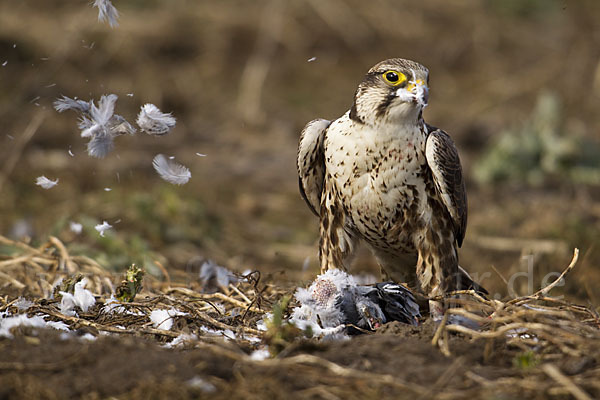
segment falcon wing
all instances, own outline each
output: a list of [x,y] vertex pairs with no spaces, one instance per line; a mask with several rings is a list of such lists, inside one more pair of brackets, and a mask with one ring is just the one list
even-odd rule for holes
[[297,166],[299,177],[299,187],[302,196],[315,215],[319,216],[321,193],[322,193],[325,171],[323,142],[326,130],[331,123],[330,121],[322,119],[315,119],[307,124],[301,133],[297,157]]
[[457,242],[460,248],[465,235],[467,219],[467,199],[465,185],[457,149],[449,135],[443,131],[439,129],[427,126],[429,133],[427,138],[425,151],[428,165],[432,173],[435,184],[442,201],[449,213],[452,219],[454,227],[454,231]]

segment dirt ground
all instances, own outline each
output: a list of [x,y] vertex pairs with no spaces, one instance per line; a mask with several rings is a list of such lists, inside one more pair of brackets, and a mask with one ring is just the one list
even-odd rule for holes
[[[25,330],[11,340],[3,340],[0,364],[3,371],[0,377],[2,398],[38,398],[43,399],[66,398],[193,398],[312,398],[317,399],[340,398],[443,398],[522,399],[569,398],[569,390],[551,380],[538,368],[519,369],[514,366],[512,353],[502,346],[495,347],[492,358],[483,361],[483,343],[473,343],[462,338],[453,338],[450,345],[455,355],[447,358],[431,345],[434,324],[408,328],[392,322],[377,334],[360,336],[344,342],[316,343],[298,343],[283,358],[252,362],[238,346],[227,343],[167,349],[150,340],[134,336],[100,338],[94,341],[61,338],[57,331],[39,330],[34,334]],[[595,398],[600,393],[597,383],[585,383],[585,375],[596,367],[600,354],[597,350],[583,357],[566,357],[557,364],[563,374],[580,378],[578,382]]]
[[[92,342],[75,338],[65,340],[55,331],[40,330],[33,335],[26,331],[11,341],[2,341],[1,367],[3,371],[0,377],[2,398],[106,398],[113,397],[138,399],[145,398],[299,398],[468,398],[568,398],[569,391],[545,379],[539,368],[520,370],[514,367],[511,356],[501,347],[494,349],[494,356],[483,362],[483,343],[471,343],[462,339],[453,339],[451,345],[456,355],[447,358],[431,346],[432,324],[408,328],[393,323],[377,334],[357,337],[345,342],[299,344],[283,358],[258,362],[248,360],[237,346],[225,343],[169,350],[140,337],[100,338]],[[560,369],[572,375],[582,376],[600,360],[600,352],[582,358],[566,358],[560,361]],[[598,395],[598,385],[590,385],[586,388],[593,397]]]
[[[197,272],[208,258],[236,272],[259,270],[268,300],[246,319],[233,314],[198,314],[176,330],[200,335],[200,326],[256,329],[256,322],[285,295],[311,281],[317,273],[318,223],[298,194],[295,155],[299,132],[311,118],[337,118],[350,106],[355,87],[368,67],[390,56],[414,59],[431,69],[431,92],[425,120],[448,131],[457,143],[466,176],[469,200],[469,222],[460,262],[491,292],[490,299],[504,302],[533,293],[568,266],[574,247],[581,249],[575,269],[551,293],[567,303],[540,302],[574,327],[560,344],[538,331],[541,348],[522,337],[516,344],[499,333],[503,323],[542,323],[560,331],[564,328],[516,306],[502,314],[503,322],[486,325],[485,336],[455,332],[432,346],[436,328],[429,322],[415,329],[393,323],[372,334],[340,342],[290,341],[279,356],[256,362],[248,356],[265,343],[201,337],[175,348],[163,347],[175,334],[150,331],[147,316],[131,322],[132,332],[113,333],[118,322],[92,314],[65,321],[80,336],[90,332],[96,339],[69,337],[53,330],[24,328],[12,339],[0,338],[0,398],[477,398],[488,399],[599,398],[600,346],[582,349],[582,337],[597,345],[597,312],[600,305],[600,174],[580,182],[570,167],[586,157],[600,159],[593,145],[578,145],[568,161],[540,178],[486,182],[476,179],[483,157],[508,132],[534,132],[536,107],[547,93],[561,104],[555,114],[558,133],[579,143],[599,143],[600,119],[600,5],[597,1],[525,0],[396,2],[391,0],[281,1],[112,1],[120,12],[119,27],[97,21],[97,10],[85,2],[26,0],[0,3],[0,234],[26,246],[0,245],[0,310],[33,315],[41,310],[56,321],[56,305],[43,303],[53,278],[81,272],[95,283],[93,293],[104,302],[129,265],[141,265],[148,274],[139,301],[181,301],[180,307],[199,304],[190,294],[169,292],[171,285],[202,294]],[[75,114],[55,112],[51,103],[62,95],[96,100],[108,93],[118,94],[117,112],[133,123],[140,106],[149,102],[178,118],[176,128],[164,138],[138,134],[116,138],[115,150],[103,160],[87,157]],[[156,153],[171,155],[191,169],[192,180],[181,188],[162,181],[151,167]],[[360,249],[352,273],[377,275],[377,266],[366,250]],[[20,295],[35,302],[36,310],[17,310],[12,304]],[[34,184],[41,174],[60,182],[47,192]],[[104,220],[115,227],[102,238],[93,227]],[[481,315],[490,316],[499,303],[486,303]],[[70,221],[83,224],[80,236],[69,229]]]
[[[31,336],[16,337],[10,346],[3,346],[1,361],[4,369],[8,363],[14,366],[10,371],[4,370],[0,379],[3,398],[105,398],[118,395],[127,398],[292,398],[334,398],[350,394],[349,398],[399,397],[411,398],[417,395],[429,398],[450,382],[453,388],[459,388],[466,393],[479,391],[485,393],[467,374],[475,374],[483,379],[494,380],[500,377],[522,377],[528,375],[514,370],[509,359],[499,357],[483,365],[481,357],[482,348],[466,343],[456,346],[460,356],[449,359],[433,349],[430,343],[432,332],[428,327],[414,328],[409,332],[403,327],[392,326],[380,334],[358,337],[351,341],[339,343],[300,345],[288,355],[288,360],[299,354],[318,357],[319,362],[330,361],[341,367],[348,367],[352,372],[347,374],[328,371],[327,364],[317,365],[310,362],[286,363],[267,363],[240,361],[240,349],[228,345],[172,350],[161,348],[155,343],[135,337],[123,338],[102,338],[90,343],[81,339],[63,340],[55,332],[41,331],[34,337],[40,341],[36,344],[32,343]],[[213,385],[213,390],[193,383],[198,377]],[[392,376],[393,380],[382,382],[382,376]],[[47,350],[40,352],[40,346]]]

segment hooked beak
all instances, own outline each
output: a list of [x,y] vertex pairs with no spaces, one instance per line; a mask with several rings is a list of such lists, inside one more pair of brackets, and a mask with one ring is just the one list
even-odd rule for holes
[[426,83],[422,79],[418,79],[409,82],[406,89],[413,93],[415,102],[416,102],[424,108],[428,105],[429,89]]
[[363,304],[360,304],[358,308],[360,313],[362,314],[363,320],[367,322],[367,324],[371,330],[375,330],[382,326],[382,325],[385,321],[375,315],[372,315],[368,307]]
[[429,94],[429,89],[426,82],[420,79],[415,79],[417,78],[413,70],[413,76],[406,86],[397,90],[396,96],[400,97],[403,101],[409,102],[411,101],[416,104],[423,108],[427,106],[428,102]]

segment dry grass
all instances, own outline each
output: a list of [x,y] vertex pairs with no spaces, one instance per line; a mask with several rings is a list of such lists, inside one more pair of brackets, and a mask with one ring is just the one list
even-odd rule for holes
[[[146,334],[170,340],[185,333],[198,332],[200,327],[230,332],[226,335],[235,340],[244,340],[246,335],[262,336],[261,332],[256,329],[256,322],[270,309],[272,301],[282,294],[271,286],[265,287],[260,281],[260,274],[257,270],[245,276],[236,284],[229,284],[228,293],[200,293],[176,283],[149,278],[144,281],[144,290],[138,297],[144,299],[133,302],[119,302],[121,312],[110,313],[102,309],[109,300],[120,277],[106,270],[89,257],[71,256],[63,243],[54,236],[38,248],[25,243],[16,241],[0,236],[0,244],[13,249],[14,254],[0,261],[0,283],[4,290],[13,295],[0,298],[0,311],[8,310],[15,312],[16,295],[29,297],[36,303],[28,309],[28,313],[47,315],[53,320],[60,320],[72,326],[84,326],[100,331],[130,335]],[[62,315],[59,310],[60,300],[52,300],[53,287],[61,279],[71,278],[80,275],[88,280],[87,288],[96,295],[97,305],[76,317]],[[152,310],[172,308],[178,310],[187,316],[178,318],[172,330],[153,329],[149,317]],[[197,340],[214,339],[214,335],[199,336]]]
[[[438,378],[437,384],[431,387],[399,377],[392,373],[378,373],[342,364],[302,351],[303,341],[288,343],[289,349],[276,358],[259,361],[252,361],[247,354],[257,347],[257,339],[264,339],[264,332],[257,329],[256,324],[285,292],[274,284],[261,282],[259,273],[251,273],[238,283],[215,293],[202,293],[192,284],[176,284],[166,275],[164,281],[146,277],[143,291],[136,301],[120,304],[126,312],[109,312],[102,310],[119,278],[105,270],[89,258],[71,256],[63,243],[54,236],[38,248],[0,236],[0,243],[12,252],[0,261],[0,284],[7,295],[0,297],[0,310],[15,314],[43,315],[47,320],[63,321],[74,330],[83,330],[97,334],[100,330],[120,337],[141,336],[162,344],[179,337],[187,348],[198,348],[260,371],[272,369],[291,370],[316,384],[313,390],[343,394],[343,382],[356,380],[367,381],[383,390],[414,394],[424,398],[431,397],[449,399],[488,393],[519,393],[529,398],[535,398],[535,393],[544,393],[550,397],[570,395],[577,399],[591,399],[590,393],[600,393],[600,368],[592,367],[600,345],[600,316],[592,309],[548,296],[549,292],[575,267],[578,257],[577,249],[570,264],[554,282],[534,294],[503,301],[486,299],[471,291],[455,292],[461,298],[455,300],[461,307],[451,308],[444,317],[461,316],[479,323],[480,329],[471,329],[464,326],[440,324],[433,334],[431,351],[438,351],[455,360],[452,368]],[[99,302],[87,312],[80,312],[78,316],[66,316],[60,313],[59,301],[49,299],[53,283],[60,278],[70,277],[79,273],[88,279],[90,288]],[[461,345],[459,353],[464,353],[466,342],[474,358],[480,357],[484,366],[500,355],[513,361],[513,373],[491,379],[478,374],[476,365],[468,365],[463,356],[452,350],[454,346]],[[154,310],[173,308],[185,314],[176,318],[170,331],[151,326],[150,313]],[[39,370],[38,364],[4,363],[2,369]],[[16,304],[18,295],[24,295],[34,302],[27,310],[18,310]],[[456,365],[466,368],[463,383],[452,380]],[[236,343],[237,351],[224,345],[221,335]],[[355,387],[347,387],[349,397],[357,394]],[[528,371],[526,380],[519,371]],[[324,383],[333,378],[337,383]]]

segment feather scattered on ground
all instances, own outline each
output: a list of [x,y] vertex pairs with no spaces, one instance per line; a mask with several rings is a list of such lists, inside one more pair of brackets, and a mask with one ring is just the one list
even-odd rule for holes
[[29,317],[26,313],[13,316],[5,317],[0,316],[0,337],[13,338],[12,329],[21,326],[25,326],[37,328],[43,328],[50,327],[56,329],[68,331],[70,327],[63,322],[46,321],[43,316],[37,315]]
[[185,384],[195,389],[197,389],[205,393],[212,393],[217,391],[217,387],[207,380],[199,376],[195,376],[185,382],[187,383]]
[[202,284],[202,291],[210,293],[220,291],[228,292],[226,291],[230,283],[235,283],[239,280],[231,271],[224,267],[217,265],[213,260],[208,260],[202,264],[200,269],[199,278]]
[[174,308],[168,310],[164,309],[158,309],[151,311],[150,315],[149,317],[154,327],[159,329],[170,330],[172,328],[174,321],[173,317],[186,315],[186,314]]
[[92,293],[84,287],[88,284],[85,278],[75,284],[74,290],[73,294],[61,291],[61,301],[60,310],[63,315],[72,316],[76,315],[76,308],[77,308],[86,313],[90,307],[95,304],[95,299]]
[[159,154],[154,157],[153,162],[153,166],[162,179],[173,184],[182,185],[188,182],[191,177],[191,173],[188,168],[169,159],[162,154]]

